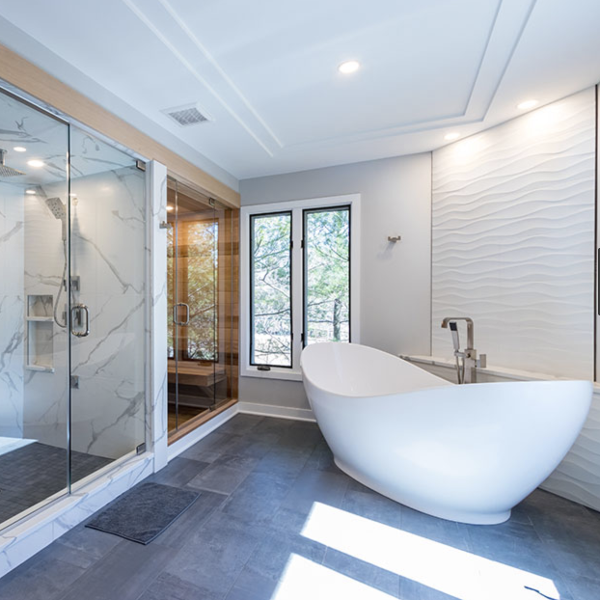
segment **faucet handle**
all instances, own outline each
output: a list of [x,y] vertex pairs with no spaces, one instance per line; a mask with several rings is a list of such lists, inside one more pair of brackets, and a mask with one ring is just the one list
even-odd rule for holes
[[479,357],[478,361],[477,359],[477,367],[480,368],[486,368],[487,364],[487,356],[486,354],[482,354]]

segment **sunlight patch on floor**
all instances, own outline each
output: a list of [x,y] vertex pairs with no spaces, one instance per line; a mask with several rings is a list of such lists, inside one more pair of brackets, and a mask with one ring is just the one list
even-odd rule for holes
[[302,532],[303,536],[356,558],[462,600],[534,600],[542,597],[527,587],[532,588],[551,598],[560,599],[559,594],[552,580],[529,572],[472,554],[435,541],[388,526],[321,503],[314,503]]
[[296,554],[291,554],[283,574],[271,600],[333,600],[337,599],[350,600],[390,600],[395,597],[387,594]]

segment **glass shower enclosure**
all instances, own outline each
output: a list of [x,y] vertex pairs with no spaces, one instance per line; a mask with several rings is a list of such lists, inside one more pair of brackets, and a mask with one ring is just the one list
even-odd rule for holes
[[101,469],[132,452],[145,441],[146,400],[145,395],[145,230],[146,192],[145,175],[133,157],[85,131],[5,91],[0,93],[0,529],[10,524],[48,502],[70,492],[77,482],[94,477]]

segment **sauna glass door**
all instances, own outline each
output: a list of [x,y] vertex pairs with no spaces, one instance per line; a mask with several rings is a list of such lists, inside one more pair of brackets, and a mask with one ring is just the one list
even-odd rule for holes
[[218,334],[218,254],[219,224],[214,203],[200,193],[169,178],[168,195],[168,321],[169,431],[181,430],[189,422],[215,408],[219,390],[226,378],[225,369],[219,365]]

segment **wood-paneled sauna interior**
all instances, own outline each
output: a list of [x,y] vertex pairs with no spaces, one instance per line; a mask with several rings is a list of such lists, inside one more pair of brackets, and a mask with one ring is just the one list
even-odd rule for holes
[[169,176],[167,200],[168,342],[168,400],[169,442],[175,441],[212,416],[236,402],[238,390],[238,313],[239,209],[230,208]]

